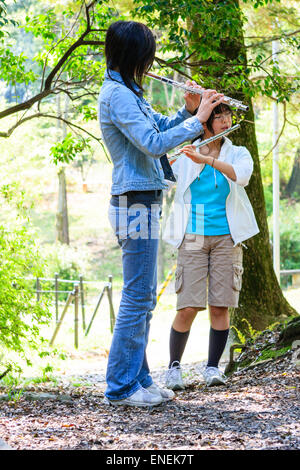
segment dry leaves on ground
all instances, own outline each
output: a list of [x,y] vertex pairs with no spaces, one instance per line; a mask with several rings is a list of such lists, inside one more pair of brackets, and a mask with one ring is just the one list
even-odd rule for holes
[[[299,371],[291,359],[291,353],[286,356],[250,369],[234,373],[225,386],[206,388],[194,364],[186,367],[188,385],[185,391],[177,392],[175,400],[151,409],[117,408],[102,404],[104,386],[103,377],[95,377],[94,384],[77,388],[66,383],[55,389],[45,386],[36,387],[30,392],[26,390],[18,401],[0,400],[0,437],[14,449],[55,450],[101,450],[105,449],[124,450],[153,449],[157,450],[200,449],[237,450],[252,449],[300,449],[300,434]],[[157,381],[162,381],[162,371],[154,371],[154,376]],[[89,376],[89,383],[94,378]]]

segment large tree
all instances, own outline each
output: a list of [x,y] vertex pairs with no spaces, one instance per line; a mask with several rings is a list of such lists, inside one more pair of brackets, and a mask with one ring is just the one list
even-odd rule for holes
[[[243,26],[246,19],[237,0],[185,1],[146,0],[137,10],[153,28],[157,28],[160,34],[161,49],[169,55],[168,61],[164,58],[157,59],[160,65],[179,71],[183,75],[189,75],[202,82],[203,87],[214,88],[242,101],[249,104],[249,110],[239,131],[231,136],[234,144],[247,146],[254,160],[254,171],[249,185],[246,190],[255,212],[260,231],[258,235],[247,241],[247,247],[244,251],[244,264],[243,287],[240,298],[240,305],[232,314],[232,323],[243,331],[247,330],[247,320],[254,329],[261,330],[277,320],[297,313],[289,304],[283,294],[273,269],[272,257],[265,205],[260,165],[255,130],[255,121],[251,99],[258,91],[271,99],[276,94],[278,100],[286,104],[299,85],[299,76],[287,77],[280,70],[270,50],[271,41],[275,38],[294,39],[294,46],[298,48],[297,34],[300,28],[286,30],[275,23],[273,33],[267,37],[253,38],[247,46],[244,39]],[[262,7],[268,2],[259,1],[249,3],[257,7]]]

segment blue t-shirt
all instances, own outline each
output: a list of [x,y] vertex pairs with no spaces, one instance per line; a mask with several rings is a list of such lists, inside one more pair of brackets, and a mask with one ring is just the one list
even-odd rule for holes
[[190,186],[191,194],[191,206],[186,233],[204,235],[221,235],[230,234],[229,226],[226,215],[226,200],[230,190],[229,185],[227,180],[221,172],[206,164],[199,177],[196,178]]

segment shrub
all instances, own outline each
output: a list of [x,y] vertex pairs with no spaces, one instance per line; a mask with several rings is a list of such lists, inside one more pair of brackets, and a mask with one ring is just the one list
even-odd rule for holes
[[[0,222],[0,341],[1,349],[14,352],[23,357],[30,364],[27,354],[28,347],[37,349],[43,341],[40,335],[40,327],[48,322],[50,315],[47,305],[43,302],[37,303],[34,291],[32,287],[32,282],[28,282],[28,276],[40,276],[43,263],[40,257],[33,232],[31,231],[29,222],[26,216],[26,211],[24,201],[24,194],[19,192],[17,187],[13,185],[0,187],[0,198],[2,214],[9,209],[12,216],[10,222],[4,221]],[[12,367],[6,363],[9,362],[0,358],[1,367]]]

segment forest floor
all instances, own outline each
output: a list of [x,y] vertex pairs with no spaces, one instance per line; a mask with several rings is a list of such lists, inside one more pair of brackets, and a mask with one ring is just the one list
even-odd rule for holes
[[[205,363],[184,365],[186,389],[176,393],[176,397],[170,402],[148,409],[109,406],[102,403],[104,388],[105,360],[99,370],[99,361],[96,369],[82,375],[62,376],[60,382],[54,386],[43,384],[27,387],[18,397],[0,394],[0,438],[14,450],[191,450],[293,450],[300,449],[300,406],[299,381],[300,369],[293,359],[293,352],[289,351],[285,355],[233,373],[228,379],[225,386],[206,388],[200,372]],[[155,382],[163,384],[164,379],[164,369],[156,368],[152,374]]]

